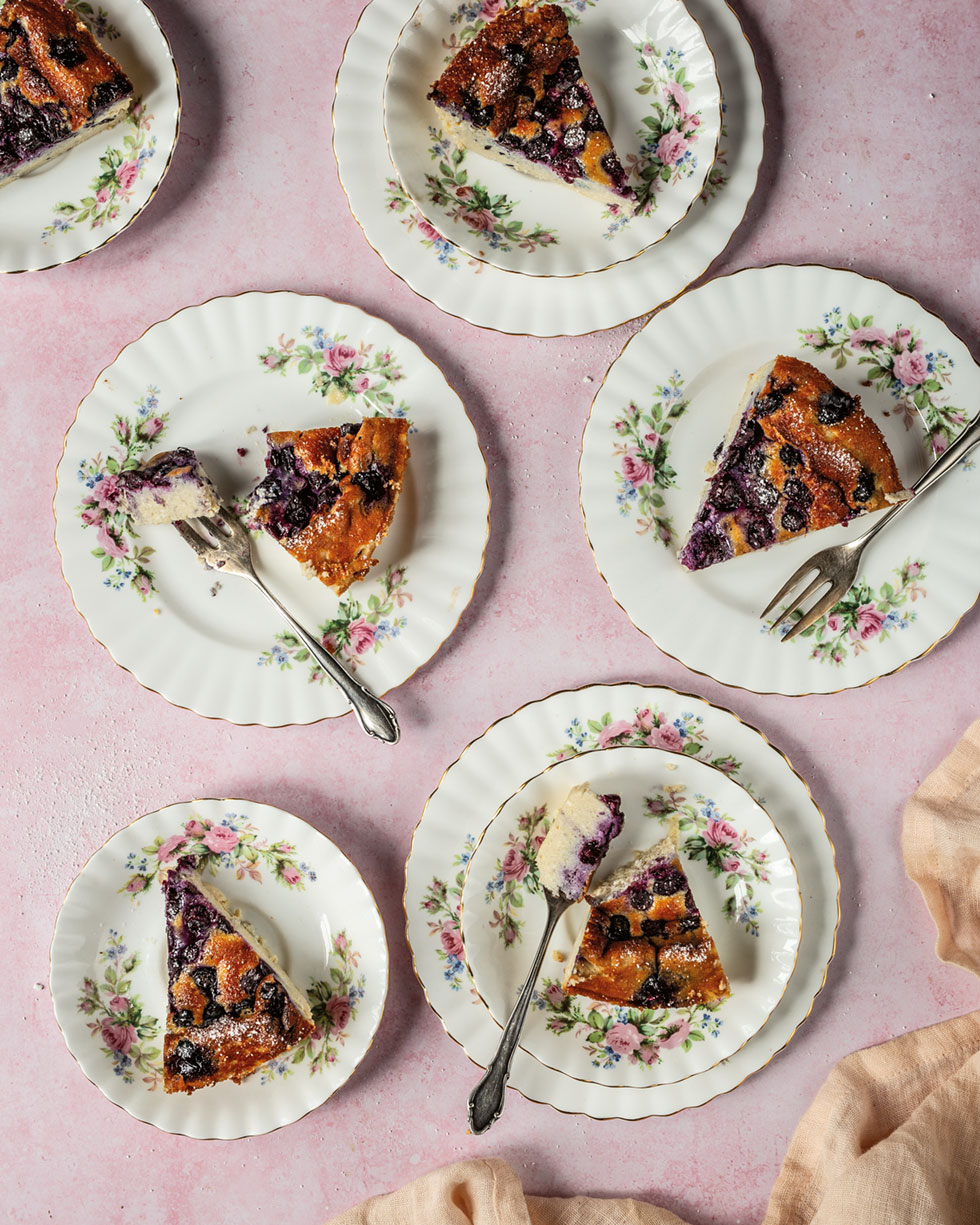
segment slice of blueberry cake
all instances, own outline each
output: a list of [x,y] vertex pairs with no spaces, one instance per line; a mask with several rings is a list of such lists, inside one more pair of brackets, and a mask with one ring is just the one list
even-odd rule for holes
[[286,1054],[315,1031],[309,1000],[276,963],[276,958],[230,907],[221,893],[202,879],[191,860],[184,859],[162,875],[167,935],[168,1001],[164,1048],[164,1091],[189,1092],[227,1080],[239,1083],[269,1060]]
[[341,595],[353,582],[364,578],[376,563],[373,555],[391,525],[409,457],[408,422],[402,418],[375,417],[339,426],[268,434],[267,475],[248,498],[249,515],[322,582]]
[[572,788],[556,814],[538,851],[536,860],[539,882],[553,894],[576,902],[583,896],[599,863],[605,855],[613,838],[621,832],[624,822],[619,795],[598,795],[585,783]]
[[214,486],[193,450],[184,446],[149,457],[138,468],[124,471],[117,477],[117,488],[121,491],[122,505],[135,525],[160,524],[219,513],[221,507],[220,499]]
[[133,85],[118,63],[102,49],[92,34],[75,13],[54,0],[7,0],[0,11],[0,186],[123,118],[133,101]]
[[583,76],[576,46],[569,34],[566,14],[555,4],[532,8],[520,5],[500,13],[458,52],[427,95],[441,111],[448,134],[463,145],[534,177],[550,181],[556,178],[603,204],[634,207],[637,199]]
[[692,529],[679,553],[680,561],[692,571],[825,527],[846,522],[861,513],[880,509],[908,496],[901,483],[890,450],[878,426],[864,413],[858,396],[851,396],[815,367],[799,358],[779,356],[751,375],[730,431],[719,447]]
[[586,894],[591,909],[576,955],[563,987],[565,991],[612,1004],[650,1008],[684,1007],[714,1004],[730,995],[730,987],[713,941],[697,907],[676,850],[677,828],[675,821],[665,837]]

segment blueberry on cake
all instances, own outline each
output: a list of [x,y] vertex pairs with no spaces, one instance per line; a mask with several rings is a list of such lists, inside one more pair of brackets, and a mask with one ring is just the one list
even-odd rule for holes
[[401,418],[374,417],[336,427],[268,433],[267,475],[248,498],[248,514],[302,564],[305,569],[341,595],[354,582],[365,577],[376,562],[373,555],[391,525],[409,456],[408,422]]
[[133,85],[117,62],[106,53],[76,14],[55,0],[7,0],[0,11],[0,186],[123,118],[133,101]]
[[117,478],[117,486],[121,493],[121,505],[131,517],[134,525],[159,524],[214,514],[220,511],[220,497],[194,451],[189,448],[181,447],[151,456],[137,468],[123,471]]
[[715,946],[698,909],[676,851],[677,827],[674,821],[667,835],[653,847],[637,853],[631,861],[585,895],[592,907],[573,963],[564,983],[564,991],[612,1004],[648,1008],[711,1006],[730,995],[730,987]]
[[537,853],[536,862],[539,882],[553,895],[576,901],[583,896],[599,863],[605,855],[613,838],[621,832],[624,822],[619,795],[597,795],[585,782],[571,789],[558,811]]
[[691,531],[680,551],[680,560],[689,570],[698,570],[747,552],[759,550],[810,531],[847,522],[860,513],[878,510],[906,497],[890,451],[878,426],[864,413],[858,396],[851,396],[813,365],[794,357],[778,356],[750,376],[734,422],[720,447]]
[[239,1083],[271,1059],[286,1054],[315,1031],[309,1001],[276,963],[276,958],[228,905],[222,894],[202,879],[190,859],[183,859],[162,876],[167,932],[168,1001],[164,1048],[164,1091],[189,1092],[227,1080]]
[[636,198],[581,69],[578,49],[570,36],[566,14],[555,4],[532,8],[520,5],[500,13],[455,55],[428,95],[442,113],[447,133],[463,145],[531,176],[548,181],[560,180],[607,206],[635,206]]

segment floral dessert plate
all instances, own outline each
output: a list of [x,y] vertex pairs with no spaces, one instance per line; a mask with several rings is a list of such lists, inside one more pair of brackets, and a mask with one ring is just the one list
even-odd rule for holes
[[243,498],[265,473],[266,430],[336,425],[381,413],[409,418],[411,457],[392,527],[376,553],[378,565],[341,597],[302,571],[298,563],[265,532],[252,537],[256,571],[289,609],[379,695],[400,684],[433,655],[455,627],[481,570],[488,530],[489,497],[485,462],[466,410],[440,371],[415,345],[384,321],[326,298],[283,292],[243,294],[184,309],[129,344],[95,382],[67,434],[55,495],[56,537],[66,581],[93,634],[144,686],[203,715],[271,726],[308,722],[348,713],[346,701],[258,592],[246,582],[205,570],[169,524],[135,529],[120,506],[116,475],[154,453],[179,445],[194,447],[226,502]]
[[543,182],[465,149],[444,131],[440,114],[425,94],[455,54],[487,24],[483,6],[474,20],[471,4],[461,8],[457,0],[424,0],[402,31],[390,61],[384,94],[385,129],[393,166],[422,217],[462,252],[504,270],[538,276],[575,276],[632,258],[660,241],[688,212],[703,189],[716,154],[721,124],[720,89],[713,56],[698,25],[680,0],[612,0],[579,13],[570,5],[568,13],[583,72],[640,201],[635,212],[621,207],[605,208],[558,181]]
[[[755,186],[763,148],[764,115],[760,80],[751,49],[733,12],[723,0],[689,0],[688,8],[713,52],[722,95],[723,123],[718,152],[701,194],[682,223],[650,249],[630,260],[572,278],[517,276],[462,251],[420,214],[400,178],[391,170],[384,130],[383,103],[386,67],[406,20],[405,6],[397,0],[371,0],[348,41],[337,79],[333,109],[334,145],[341,182],[353,214],[368,241],[389,268],[419,294],[448,313],[502,332],[543,336],[586,334],[641,316],[676,295],[700,275],[725,246],[742,219]],[[484,20],[496,7],[488,3],[458,7],[461,21]],[[583,6],[567,2],[563,8],[574,18]]]
[[[590,1064],[589,1079],[578,1079],[544,1063],[522,1047],[516,1051],[508,1085],[526,1097],[565,1112],[604,1118],[637,1119],[697,1106],[732,1089],[768,1063],[793,1037],[823,984],[834,949],[839,913],[839,882],[823,818],[805,782],[766,738],[725,709],[668,688],[626,683],[562,691],[527,705],[494,723],[449,766],[427,803],[415,832],[406,868],[405,911],[414,967],[429,1002],[449,1034],[475,1063],[484,1068],[497,1050],[501,1029],[477,992],[464,959],[459,913],[467,866],[498,808],[527,781],[552,763],[618,745],[672,751],[681,770],[685,758],[710,764],[741,784],[762,805],[781,835],[800,885],[801,929],[796,965],[766,1024],[728,1058],[673,1083],[628,1083],[640,1048],[611,1013],[576,1019],[562,1045],[582,1048]],[[739,872],[747,884],[756,885],[751,868],[741,858]],[[612,1066],[618,1085],[592,1079]],[[705,1047],[716,1040],[710,1031],[703,1031]],[[525,941],[535,940],[527,924]]]
[[844,270],[815,266],[773,266],[720,277],[673,302],[632,338],[605,377],[585,428],[580,466],[581,504],[597,567],[617,602],[656,645],[694,670],[731,686],[790,695],[832,692],[863,685],[922,656],[952,630],[980,593],[980,476],[969,458],[868,548],[855,586],[816,626],[784,644],[758,615],[787,579],[817,549],[855,537],[871,522],[871,515],[691,573],[675,556],[696,514],[706,465],[725,434],[749,374],[777,353],[804,358],[824,371],[860,403],[884,433],[906,486],[919,477],[934,454],[959,432],[980,401],[980,371],[967,350],[940,319],[884,283]]
[[782,996],[794,968],[800,941],[801,901],[795,870],[784,841],[759,802],[728,774],[692,756],[667,750],[614,745],[557,761],[523,785],[500,808],[485,830],[466,868],[460,911],[464,957],[478,993],[501,1028],[506,1022],[528,972],[548,913],[536,872],[535,852],[570,787],[587,782],[598,794],[619,794],[626,821],[596,873],[596,883],[663,838],[667,820],[679,819],[678,852],[696,902],[716,946],[731,986],[731,996],[716,1006],[674,1009],[613,1006],[563,992],[561,984],[572,962],[591,907],[583,899],[564,913],[551,940],[520,1044],[539,1061],[571,1077],[607,1085],[640,1087],[673,1083],[705,1071],[729,1057],[762,1028]]
[[[85,1074],[108,1098],[135,1117],[166,1131],[196,1137],[230,1139],[267,1132],[292,1122],[322,1104],[349,1079],[371,1045],[381,1019],[387,990],[388,952],[382,921],[372,896],[352,863],[330,840],[306,822],[272,806],[239,799],[204,799],[175,804],[143,816],[111,837],[89,861],[70,887],[57,919],[51,949],[51,991],[56,1017],[70,1051]],[[162,1051],[167,1005],[167,950],[160,868],[183,855],[194,855],[205,878],[213,881],[278,956],[288,975],[306,991],[313,1009],[316,1032],[285,1057],[273,1060],[238,1086],[227,1081],[189,1094],[163,1092]]]
[[167,39],[150,10],[139,0],[110,0],[95,6],[84,0],[68,0],[68,6],[88,25],[110,55],[118,61],[134,83],[136,103],[127,118],[0,189],[0,272],[10,273],[44,269],[70,262],[106,244],[129,226],[149,203],[168,170],[179,133],[180,97],[176,65]]

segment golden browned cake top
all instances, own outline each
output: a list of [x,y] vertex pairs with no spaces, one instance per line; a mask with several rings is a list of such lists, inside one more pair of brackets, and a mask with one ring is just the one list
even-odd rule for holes
[[248,500],[255,519],[292,555],[340,595],[374,566],[373,553],[391,525],[409,456],[408,423],[404,418],[377,417],[338,427],[326,427],[300,431],[278,431],[268,434],[267,475]]
[[492,135],[499,136],[511,127],[522,101],[530,114],[532,100],[520,92],[531,90],[539,99],[544,93],[544,78],[555,73],[565,60],[578,54],[578,49],[569,35],[567,17],[557,5],[545,5],[537,8],[516,7],[505,11],[481,29],[474,39],[460,50],[432,88],[429,96],[439,105],[450,106],[469,112],[475,99],[481,107],[493,107],[493,117],[487,126]]
[[18,67],[18,84],[25,97],[37,107],[50,102],[59,103],[67,109],[72,130],[77,130],[97,111],[132,92],[132,85],[115,59],[105,52],[85,25],[72,11],[51,0],[7,0],[0,12],[0,47]]
[[794,390],[783,396],[780,406],[767,415],[756,410],[755,417],[766,434],[795,446],[804,452],[811,468],[846,491],[853,490],[864,467],[874,474],[881,493],[894,494],[903,490],[894,461],[880,428],[863,412],[859,396],[849,396],[834,384],[830,378],[810,363],[798,358],[780,355],[775,361],[769,381],[776,386],[794,385]]

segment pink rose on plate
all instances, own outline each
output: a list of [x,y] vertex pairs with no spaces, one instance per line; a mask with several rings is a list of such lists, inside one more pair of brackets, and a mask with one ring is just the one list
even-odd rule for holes
[[646,739],[648,744],[652,747],[659,747],[674,752],[682,751],[683,742],[680,732],[672,723],[665,722],[654,728]]
[[97,191],[95,199],[98,204],[104,204],[108,199],[110,195],[110,190],[108,186],[104,186]]
[[160,433],[164,425],[163,421],[160,417],[157,416],[147,419],[140,424],[138,431],[141,436],[148,440],[153,438]]
[[504,879],[510,881],[522,881],[527,874],[529,869],[526,860],[517,848],[511,847],[507,851],[502,860],[501,865]]
[[451,956],[461,958],[463,954],[463,944],[457,929],[451,920],[446,920],[443,924],[440,937],[442,946],[445,952]]
[[642,1043],[642,1038],[636,1026],[630,1023],[618,1022],[611,1027],[606,1033],[606,1043],[611,1050],[620,1055],[627,1054],[639,1048]]
[[598,746],[603,749],[609,747],[622,737],[627,736],[632,732],[632,724],[624,720],[611,723],[603,727],[598,737]]
[[355,378],[353,385],[353,390],[357,393],[362,393],[369,389],[370,385],[370,378],[365,374],[361,374]]
[[721,865],[723,870],[728,873],[738,873],[740,866],[740,861],[735,857],[726,857],[721,860]]
[[671,1049],[681,1045],[688,1037],[691,1031],[690,1022],[682,1018],[674,1032],[660,1042],[661,1049]]
[[135,875],[126,882],[125,891],[134,894],[140,893],[144,891],[148,883],[147,878],[142,875]]
[[340,375],[353,364],[357,356],[357,351],[352,346],[337,342],[332,348],[325,351],[324,362],[324,368],[334,375]]
[[688,144],[682,133],[678,131],[670,131],[661,136],[656,146],[656,156],[665,165],[676,165],[688,150]]
[[420,217],[418,221],[418,228],[421,234],[430,241],[440,242],[444,241],[442,235],[425,219]]
[[655,476],[655,470],[652,464],[645,460],[635,450],[627,452],[623,457],[622,470],[624,475],[634,488],[653,481]]
[[464,211],[461,216],[462,220],[473,229],[487,233],[493,232],[496,224],[496,220],[493,214],[487,209]]
[[742,845],[741,840],[736,828],[727,820],[712,817],[708,819],[704,837],[706,842],[713,847],[725,845],[729,846],[733,849],[738,849]]
[[237,831],[226,825],[215,825],[208,829],[202,840],[209,850],[218,854],[230,851],[240,842],[240,836]]
[[883,328],[871,326],[857,328],[851,332],[849,342],[852,347],[868,349],[876,345],[887,345],[888,337]]
[[121,558],[127,556],[127,548],[117,540],[115,536],[109,531],[104,523],[99,529],[97,537],[99,543],[107,555],[116,558]]
[[859,607],[856,616],[856,630],[859,637],[863,640],[876,637],[880,632],[885,621],[885,615],[872,604],[868,603]]
[[843,626],[843,618],[839,613],[833,612],[827,617],[827,628],[833,633],[839,633]]
[[681,83],[674,81],[670,81],[664,84],[663,89],[664,93],[673,100],[677,108],[681,115],[687,115],[688,111],[688,94]]
[[133,579],[133,583],[139,593],[144,597],[149,594],[151,587],[150,580],[146,574],[140,573]]
[[118,477],[110,473],[105,475],[95,483],[91,495],[93,503],[104,509],[113,509],[118,503],[121,495],[118,485]]
[[103,1042],[111,1051],[123,1054],[127,1054],[138,1037],[134,1026],[116,1024],[107,1019],[103,1019],[100,1024],[100,1032]]
[[295,885],[299,883],[301,879],[301,873],[294,865],[286,865],[281,872],[282,879],[289,885]]
[[127,192],[131,190],[138,179],[139,169],[138,161],[130,160],[121,164],[116,173],[117,181],[121,190]]
[[921,385],[928,376],[928,364],[925,354],[919,349],[907,349],[897,354],[893,363],[893,373],[901,382],[905,386],[914,386]]
[[376,633],[376,627],[362,616],[351,623],[349,629],[351,650],[356,654],[362,654],[373,645]]
[[326,1003],[325,1008],[330,1020],[331,1029],[335,1031],[343,1031],[350,1022],[352,1009],[349,996],[332,995]]
[[185,842],[185,836],[182,832],[171,836],[162,843],[157,852],[158,859],[162,864],[173,858],[175,851]]
[[565,994],[560,985],[556,983],[553,983],[547,987],[545,994],[546,998],[552,1006],[557,1008],[562,1006],[565,998]]
[[126,997],[116,994],[108,1001],[109,1009],[116,1013],[125,1013],[129,1007],[129,1002]]

